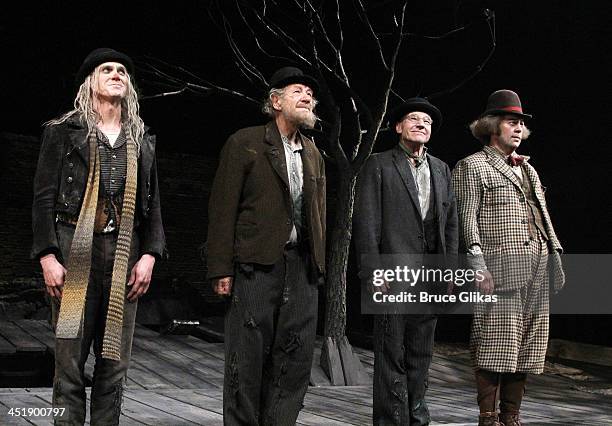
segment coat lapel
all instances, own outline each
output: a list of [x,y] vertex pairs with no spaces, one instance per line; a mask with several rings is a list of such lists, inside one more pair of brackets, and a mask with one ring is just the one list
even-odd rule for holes
[[545,203],[544,194],[542,191],[541,185],[538,185],[539,180],[538,179],[534,169],[528,163],[524,163],[524,167],[522,167],[524,174],[529,180],[533,189],[534,194],[540,205],[541,210],[544,211],[545,209]]
[[437,162],[431,161],[431,157],[428,155],[428,161],[432,178],[433,185],[433,189],[435,197],[436,214],[439,216],[444,212],[442,205],[443,199],[446,199],[446,193],[447,183],[443,176],[445,175],[444,171]]
[[393,161],[396,168],[401,178],[420,217],[421,217],[420,205],[419,201],[418,194],[415,182],[411,172],[409,169],[410,166],[407,159],[405,154],[400,150],[402,148],[396,147],[393,152]]
[[501,156],[496,154],[493,147],[486,146],[483,148],[486,153],[487,157],[487,161],[497,170],[508,179],[522,192],[523,190],[522,186],[518,178],[509,165],[505,162]]
[[316,180],[317,173],[315,171],[315,161],[313,149],[305,140],[307,138],[300,134],[301,142],[303,147],[301,156],[303,168],[303,192],[304,200],[306,200],[307,205],[310,207],[312,198],[315,192]]
[[87,135],[88,135],[86,127],[76,118],[70,118],[68,122],[70,126],[71,130],[69,133],[70,142],[70,146],[69,151],[77,154],[82,160],[87,167],[89,166],[89,147],[87,141]]
[[266,125],[264,140],[268,145],[266,151],[266,155],[273,169],[282,181],[287,189],[288,191],[289,185],[287,171],[285,161],[284,149],[282,143],[279,131],[274,122],[271,122]]

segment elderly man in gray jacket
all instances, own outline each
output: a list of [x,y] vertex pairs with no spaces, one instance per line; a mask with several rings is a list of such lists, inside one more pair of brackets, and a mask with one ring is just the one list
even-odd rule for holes
[[[367,258],[383,258],[399,254],[421,258],[425,255],[442,257],[455,256],[457,249],[457,217],[455,199],[451,187],[451,176],[449,168],[445,163],[428,153],[425,145],[429,142],[432,132],[440,126],[442,115],[436,107],[423,98],[411,98],[391,113],[390,124],[399,135],[399,143],[393,149],[371,156],[360,175],[353,227],[353,239],[361,265],[360,275],[368,280],[370,272],[366,266]],[[373,424],[424,425],[431,421],[425,401],[428,371],[432,356],[436,316],[431,313],[411,314],[388,313],[375,316],[374,333],[375,346]]]

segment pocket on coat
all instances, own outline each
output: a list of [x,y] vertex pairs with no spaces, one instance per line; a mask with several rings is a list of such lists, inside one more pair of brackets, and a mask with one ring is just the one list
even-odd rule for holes
[[249,224],[243,223],[237,223],[236,225],[235,238],[235,242],[234,242],[236,250],[239,252],[241,247],[244,243],[252,240],[256,234],[258,230],[256,225]]
[[487,187],[486,187],[484,192],[483,199],[484,207],[488,206],[508,204],[516,197],[516,191],[511,183]]
[[502,246],[494,246],[492,247],[483,247],[483,254],[486,266],[489,271],[493,276],[494,284],[500,283],[503,281],[505,274],[505,270],[504,265],[505,265],[503,249]]

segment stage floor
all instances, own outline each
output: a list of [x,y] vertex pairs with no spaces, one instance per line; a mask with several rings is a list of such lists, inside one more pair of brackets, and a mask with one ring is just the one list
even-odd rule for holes
[[[144,327],[136,326],[132,357],[123,404],[121,425],[222,425],[223,344],[209,343],[191,336],[173,335],[161,335]],[[584,379],[567,373],[579,371],[547,363],[547,371],[542,375],[530,378],[522,411],[524,424],[591,425],[612,424],[612,392],[587,386]],[[430,373],[430,383],[427,398],[433,424],[472,425],[477,423],[477,411],[472,374],[465,348],[451,345],[438,345],[436,349]],[[303,425],[371,425],[372,385],[361,386],[310,386],[297,424]],[[53,335],[46,322],[30,320],[0,322],[0,355],[6,359],[27,355],[31,357],[38,350],[53,354]],[[51,388],[0,388],[0,425],[52,425],[50,417],[22,417],[8,415],[9,408],[51,408]],[[355,348],[371,381],[373,365],[372,351]],[[90,356],[85,374],[90,378],[93,370],[93,357]]]

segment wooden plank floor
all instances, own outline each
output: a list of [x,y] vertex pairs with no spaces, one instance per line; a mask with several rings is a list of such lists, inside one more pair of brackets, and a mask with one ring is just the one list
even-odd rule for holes
[[[222,425],[223,346],[218,343],[208,343],[191,336],[164,336],[138,325],[135,333],[131,363],[122,411],[121,425]],[[589,393],[579,389],[578,382],[548,373],[528,381],[528,392],[522,408],[525,424],[588,425],[601,425],[612,424],[612,398],[608,395]],[[430,386],[427,396],[433,424],[472,425],[476,423],[477,413],[471,369],[465,351],[451,354],[443,350],[436,350],[430,373]],[[372,388],[368,385],[343,387],[323,386],[309,388],[298,421],[299,425],[371,425]],[[50,418],[12,417],[7,414],[10,407],[47,408],[51,406],[51,388],[0,388],[0,425],[50,425]],[[10,345],[18,352],[40,350],[43,345],[53,354],[53,335],[47,324],[40,321],[22,320],[0,325],[0,343],[10,357]],[[373,369],[373,355],[371,351],[354,348],[371,379]],[[94,358],[90,357],[86,373],[92,375]]]

